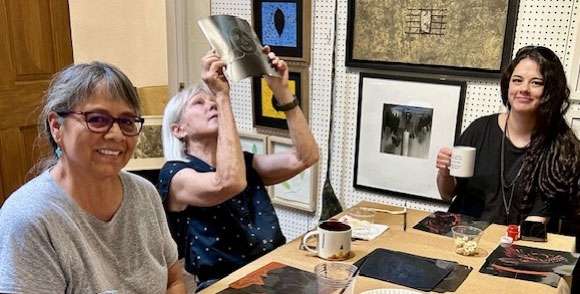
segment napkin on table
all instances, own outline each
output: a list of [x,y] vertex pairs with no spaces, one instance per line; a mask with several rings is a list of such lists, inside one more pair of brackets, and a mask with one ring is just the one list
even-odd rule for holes
[[339,221],[347,224],[351,226],[352,230],[352,237],[355,238],[365,240],[372,240],[383,233],[389,228],[387,225],[377,224],[372,224],[367,221],[363,221],[353,217],[346,215],[339,218]]

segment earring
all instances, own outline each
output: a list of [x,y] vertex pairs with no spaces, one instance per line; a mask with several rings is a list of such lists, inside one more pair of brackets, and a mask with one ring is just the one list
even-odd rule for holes
[[60,158],[61,157],[63,152],[62,151],[60,147],[61,146],[58,146],[55,151],[55,154],[57,158]]

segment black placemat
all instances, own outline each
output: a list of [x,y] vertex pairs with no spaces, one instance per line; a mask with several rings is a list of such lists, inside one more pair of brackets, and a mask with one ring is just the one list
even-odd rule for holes
[[455,292],[467,277],[473,268],[469,266],[464,265],[453,262],[449,262],[453,265],[453,270],[438,284],[436,286],[433,290],[433,292],[443,293],[450,292]]
[[[361,267],[359,275],[365,276],[393,283],[424,291],[432,291],[454,270],[456,263],[428,258],[381,248],[373,251],[355,263],[356,266]],[[457,288],[464,279],[458,284],[459,279],[455,279],[446,284],[442,284],[443,287]],[[458,275],[469,274],[470,268],[469,271],[458,272]],[[444,291],[453,291],[446,289]]]
[[244,277],[230,284],[228,288],[219,292],[219,294],[270,294],[281,293],[308,294],[317,293],[317,283],[316,274],[276,262],[272,262],[250,273]]
[[549,285],[553,287],[557,287],[560,276],[570,276],[577,261],[578,257],[568,252],[515,245],[505,247],[499,246],[490,254],[481,268],[479,272],[505,277],[537,282]]
[[473,226],[478,228],[484,230],[491,224],[488,222],[479,220],[475,218],[469,216],[453,213],[437,211],[429,215],[416,224],[413,228],[419,230],[431,233],[452,237],[451,227],[458,225],[464,225]]

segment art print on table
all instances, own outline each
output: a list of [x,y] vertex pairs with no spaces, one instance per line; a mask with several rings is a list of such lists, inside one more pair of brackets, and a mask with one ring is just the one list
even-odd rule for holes
[[140,134],[138,143],[133,153],[132,157],[127,164],[124,169],[129,171],[140,170],[149,170],[160,169],[165,162],[163,151],[161,131],[163,116],[142,116],[145,120]]
[[369,74],[361,74],[359,81],[359,97],[354,174],[354,187],[369,190],[441,202],[435,181],[437,170],[434,166],[437,152],[442,146],[453,146],[460,133],[466,85],[464,82]]
[[[292,178],[281,183],[268,187],[270,196],[273,203],[311,212],[315,211],[316,207],[316,197],[318,190],[318,170],[317,163]],[[269,136],[268,141],[268,154],[273,154],[283,152],[290,152],[292,148],[292,141],[287,138],[273,136]]]
[[[274,96],[272,91],[268,86],[264,77],[255,77],[253,80],[252,90],[253,94],[253,103],[254,125],[258,128],[263,127],[287,130],[288,126],[286,120],[286,114],[282,111],[278,111],[273,108],[273,102]],[[299,102],[299,106],[305,116],[308,120],[309,100],[308,81],[309,79],[307,67],[289,67],[289,80],[288,85],[292,94],[295,95]]]
[[556,288],[561,276],[571,276],[574,267],[579,256],[566,252],[516,245],[512,245],[505,247],[499,246],[490,254],[481,268],[480,272],[499,276],[519,279],[537,282],[549,285]]
[[239,136],[241,145],[243,151],[249,152],[255,154],[267,154],[267,136],[260,134],[238,131]]
[[311,1],[295,0],[253,0],[253,24],[257,35],[263,44],[271,47],[272,51],[283,59],[296,61],[309,62],[310,58],[310,26],[311,20],[310,15],[311,5]]
[[218,292],[218,294],[268,294],[281,293],[308,294],[317,292],[317,279],[314,273],[302,270],[276,262],[272,262],[254,271],[237,281],[229,285],[227,289]]
[[363,1],[349,0],[347,32],[346,65],[355,67],[374,68],[398,71],[421,72],[483,77],[499,77],[502,69],[506,67],[511,58],[516,26],[517,13],[519,5],[518,0],[494,0],[474,2],[457,0],[449,1],[438,0],[424,2],[407,0],[401,1],[367,0]]
[[431,233],[452,237],[452,233],[451,228],[457,225],[464,225],[471,226],[484,230],[488,227],[490,223],[485,221],[482,221],[470,216],[453,213],[438,211],[432,213],[417,223],[413,228],[419,230]]

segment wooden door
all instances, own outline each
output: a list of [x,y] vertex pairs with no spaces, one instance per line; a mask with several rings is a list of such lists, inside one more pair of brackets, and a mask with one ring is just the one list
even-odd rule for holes
[[41,110],[43,93],[47,88],[52,75],[73,62],[68,3],[68,0],[0,0],[0,165],[0,204],[27,180],[27,173],[36,162],[43,151],[33,145],[37,136],[37,126],[38,116]]

